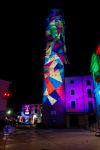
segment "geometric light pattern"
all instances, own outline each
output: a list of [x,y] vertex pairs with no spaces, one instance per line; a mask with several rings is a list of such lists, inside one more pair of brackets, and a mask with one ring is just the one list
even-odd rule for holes
[[63,17],[60,13],[60,10],[58,9],[52,9],[50,14],[49,15],[47,19],[46,37],[46,45],[44,61],[44,79],[43,96],[43,103],[45,103],[48,101],[50,105],[54,105],[57,101],[61,101],[64,102],[64,53],[66,50],[65,44],[64,27],[64,22]]

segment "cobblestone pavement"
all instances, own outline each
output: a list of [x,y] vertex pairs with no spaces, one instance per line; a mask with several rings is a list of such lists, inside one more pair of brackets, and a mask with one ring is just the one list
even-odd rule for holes
[[100,150],[100,137],[96,137],[95,134],[95,132],[85,131],[87,130],[69,129],[16,129],[14,133],[10,135],[7,141],[6,146],[6,150],[75,150]]
[[8,138],[10,134],[14,133],[15,128],[9,125],[7,125],[2,129],[4,130],[0,131],[0,150],[5,150],[6,143]]

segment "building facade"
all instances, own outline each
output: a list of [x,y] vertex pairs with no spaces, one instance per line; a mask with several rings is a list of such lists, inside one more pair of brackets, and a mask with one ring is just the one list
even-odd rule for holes
[[23,104],[22,106],[22,110],[20,115],[18,115],[18,122],[22,124],[29,124],[34,125],[38,123],[41,123],[42,121],[42,104]]
[[11,82],[4,80],[0,80],[0,112],[3,113],[7,110],[8,98],[10,95],[9,90],[9,86],[11,83]]
[[[84,76],[80,76],[66,77],[65,80],[65,105],[62,109],[62,106],[60,109],[65,112],[64,118],[60,118],[63,116],[59,116],[59,120],[59,121],[63,119],[67,128],[76,127],[76,128],[81,127],[87,128],[92,125],[95,121],[96,104],[95,102],[94,91],[93,80],[91,75],[88,75]],[[21,114],[18,119],[19,121],[20,122],[26,124],[33,124],[33,126],[36,122],[39,123],[43,122],[43,115],[45,115],[43,109],[44,104],[25,104],[27,105],[22,105],[22,110]],[[50,111],[52,116],[52,119],[56,119],[55,105],[54,105]],[[46,118],[47,120],[47,125],[50,118]],[[57,126],[55,125],[57,124],[52,124],[53,127]],[[45,116],[48,117],[48,115]],[[60,108],[60,103],[59,106]],[[49,125],[48,127],[50,127]]]
[[66,99],[65,97],[66,105],[66,123],[67,127],[85,127],[92,123],[94,121],[91,119],[95,118],[95,105],[94,92],[93,81],[91,75],[87,75],[87,76],[67,77],[65,79],[65,91]]

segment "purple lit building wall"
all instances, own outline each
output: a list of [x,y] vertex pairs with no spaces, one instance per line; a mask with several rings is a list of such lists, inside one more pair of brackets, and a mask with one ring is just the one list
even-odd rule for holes
[[95,122],[95,113],[96,109],[95,105],[94,90],[92,77],[89,75],[85,76],[81,76],[71,77],[66,77],[65,80],[65,91],[66,99],[65,97],[66,105],[66,126],[69,127],[88,127]]
[[[92,78],[89,74],[88,76],[84,76],[72,77],[66,77],[65,80],[65,85],[66,101],[66,111],[69,112],[88,112],[90,111],[88,110],[93,108],[94,112],[95,110],[95,103],[94,98],[93,87],[93,83]],[[89,108],[90,107],[92,108]]]
[[[79,76],[65,77],[65,110],[65,123],[67,128],[74,127],[83,127],[87,128],[94,124],[95,123],[96,107],[94,93],[94,87],[93,80],[91,75],[88,75],[84,76]],[[52,111],[54,117],[54,115],[56,116],[54,111]],[[61,116],[59,116],[59,121],[61,120]],[[60,104],[57,106],[60,107]],[[62,106],[61,109],[63,109]]]

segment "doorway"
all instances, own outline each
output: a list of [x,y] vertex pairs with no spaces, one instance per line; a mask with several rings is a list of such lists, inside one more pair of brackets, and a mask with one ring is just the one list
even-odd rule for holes
[[73,114],[71,115],[70,116],[70,126],[71,128],[75,128],[79,127],[79,123],[78,116],[79,115]]

